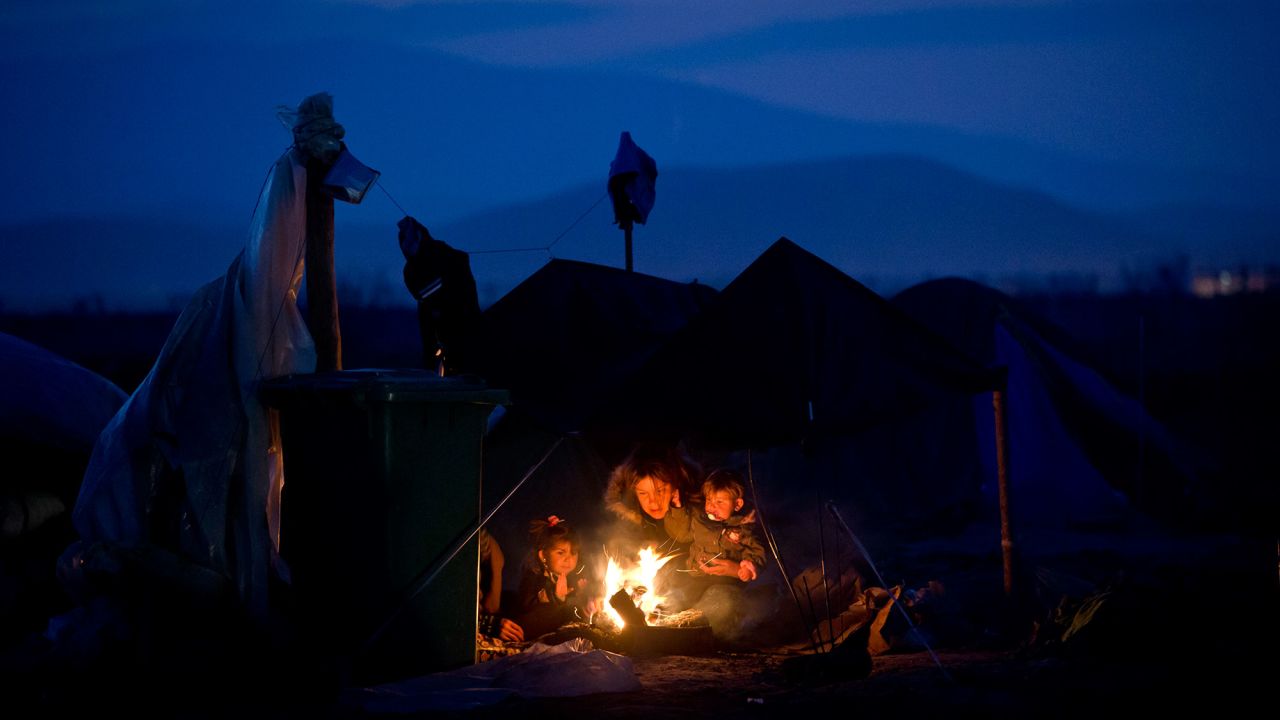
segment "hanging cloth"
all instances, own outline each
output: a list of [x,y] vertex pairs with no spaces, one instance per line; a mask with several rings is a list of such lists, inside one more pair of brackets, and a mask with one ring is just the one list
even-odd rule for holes
[[624,228],[631,226],[634,221],[644,225],[655,201],[657,171],[656,162],[633,141],[629,132],[623,131],[621,136],[617,153],[610,166],[608,189],[613,204],[616,224]]

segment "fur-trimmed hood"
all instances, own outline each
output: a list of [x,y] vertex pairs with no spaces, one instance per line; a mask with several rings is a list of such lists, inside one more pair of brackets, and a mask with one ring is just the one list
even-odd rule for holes
[[629,486],[627,474],[620,465],[611,472],[603,499],[606,508],[622,520],[639,527],[643,524],[644,517],[634,493]]

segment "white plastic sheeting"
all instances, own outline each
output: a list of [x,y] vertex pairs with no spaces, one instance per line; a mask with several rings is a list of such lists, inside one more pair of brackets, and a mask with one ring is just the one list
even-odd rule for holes
[[83,540],[131,545],[152,544],[178,554],[228,577],[252,616],[266,619],[268,574],[278,542],[278,499],[284,476],[276,418],[256,398],[257,383],[262,379],[315,369],[315,349],[295,301],[304,270],[306,170],[295,150],[290,150],[275,164],[256,209],[245,247],[222,277],[199,289],[177,321],[149,374],[100,435],[83,482],[73,518]]

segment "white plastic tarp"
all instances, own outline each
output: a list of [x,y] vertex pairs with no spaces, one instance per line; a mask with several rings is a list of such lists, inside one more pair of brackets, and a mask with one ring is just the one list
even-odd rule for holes
[[284,475],[276,419],[255,397],[259,380],[315,369],[315,349],[296,304],[304,257],[306,169],[292,149],[275,164],[256,209],[246,245],[224,276],[200,288],[178,319],[150,373],[100,435],[84,479],[74,515],[75,526],[84,541],[158,545],[223,574],[234,583],[244,604],[255,617],[265,618],[268,573],[278,539],[278,498]]

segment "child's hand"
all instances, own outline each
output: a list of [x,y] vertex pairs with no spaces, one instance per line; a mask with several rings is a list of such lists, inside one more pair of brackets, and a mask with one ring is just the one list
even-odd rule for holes
[[555,593],[557,598],[562,601],[566,598],[569,593],[568,581],[565,575],[561,574],[556,576],[556,582]]
[[737,576],[740,581],[744,582],[748,582],[757,578],[757,570],[753,563],[749,560],[740,560]]
[[522,627],[509,619],[504,618],[500,620],[498,631],[498,635],[500,639],[509,642],[522,642],[524,638]]

